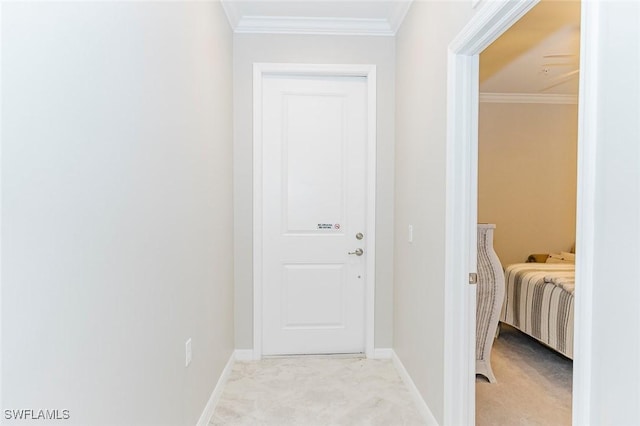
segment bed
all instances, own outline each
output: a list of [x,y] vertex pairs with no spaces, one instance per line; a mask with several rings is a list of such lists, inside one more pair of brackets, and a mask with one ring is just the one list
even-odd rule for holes
[[500,321],[513,326],[567,357],[573,360],[574,315],[575,264],[570,263],[522,263],[508,266],[505,271],[505,298],[501,312]]

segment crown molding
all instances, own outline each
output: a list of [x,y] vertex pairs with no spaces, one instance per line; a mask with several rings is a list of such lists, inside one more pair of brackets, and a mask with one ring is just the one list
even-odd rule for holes
[[235,4],[231,2],[227,1],[222,1],[220,2],[225,13],[228,21],[233,31],[235,31],[240,19],[240,14]]
[[405,1],[398,1],[394,3],[394,9],[391,14],[389,18],[389,23],[394,35],[396,34],[403,22],[414,0],[407,0]]
[[395,33],[386,19],[329,18],[285,17],[243,16],[239,21],[235,29],[236,33],[284,34],[336,35],[356,35],[393,36]]
[[393,7],[387,18],[362,18],[328,17],[278,16],[257,16],[243,15],[241,7],[238,6],[238,2],[226,0],[221,2],[230,24],[235,33],[246,34],[298,34],[321,35],[345,35],[368,36],[394,36],[400,27],[413,1],[409,0],[397,1],[393,3]]
[[578,100],[578,95],[558,94],[521,93],[493,93],[481,92],[479,99],[481,103],[510,103],[533,104],[577,104]]

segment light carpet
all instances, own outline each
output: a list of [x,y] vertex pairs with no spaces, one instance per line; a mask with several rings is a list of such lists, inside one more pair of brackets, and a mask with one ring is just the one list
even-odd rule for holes
[[487,382],[485,378],[478,376],[476,380],[476,426],[552,425],[556,426],[571,425],[572,393],[572,361],[536,341],[508,325],[502,325],[499,338],[494,341],[491,358],[492,367],[498,382],[493,384]]
[[307,426],[398,425],[425,425],[411,395],[399,376],[390,360],[377,360],[357,358],[312,357],[269,359],[251,362],[236,362],[209,425],[266,425],[274,426],[303,425]]

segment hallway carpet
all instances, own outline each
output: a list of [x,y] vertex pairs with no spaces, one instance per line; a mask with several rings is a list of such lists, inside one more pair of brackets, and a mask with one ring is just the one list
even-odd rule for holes
[[502,325],[499,338],[494,342],[491,358],[493,371],[499,383],[489,384],[484,377],[476,376],[476,426],[486,426],[551,425],[556,426],[571,425],[572,391],[572,361],[562,356],[508,325]]
[[275,426],[378,425],[382,426],[403,425],[410,426],[425,425],[408,390],[398,375],[390,360],[376,360],[357,358],[319,357],[295,357],[291,358],[276,358],[253,362],[236,362],[209,425],[250,426],[263,425]]

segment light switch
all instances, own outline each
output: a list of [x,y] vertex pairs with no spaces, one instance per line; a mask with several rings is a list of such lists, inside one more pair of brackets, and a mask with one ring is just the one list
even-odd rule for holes
[[413,225],[409,225],[408,228],[408,241],[409,243],[413,243]]

